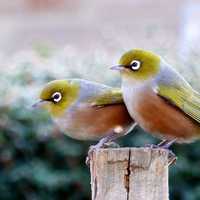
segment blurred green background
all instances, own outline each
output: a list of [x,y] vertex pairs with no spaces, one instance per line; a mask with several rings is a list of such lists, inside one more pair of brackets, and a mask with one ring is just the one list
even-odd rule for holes
[[[61,78],[83,78],[115,86],[120,86],[119,75],[110,71],[109,66],[116,63],[121,53],[131,48],[138,47],[152,50],[160,54],[182,73],[187,80],[200,92],[200,86],[199,82],[200,72],[199,66],[200,60],[200,46],[198,45],[200,37],[200,24],[199,17],[200,1],[196,0],[187,1],[177,0],[171,2],[164,0],[121,0],[117,1],[111,0],[92,1],[68,0],[22,0],[6,1],[0,0],[0,93],[0,200],[24,199],[29,200],[85,200],[90,199],[90,183],[89,170],[84,164],[86,153],[91,142],[83,142],[72,140],[59,131],[46,112],[32,109],[31,106],[37,98],[38,92],[46,81]],[[178,155],[178,161],[170,170],[170,200],[200,200],[200,142],[198,141],[192,144],[174,145],[173,150]],[[138,128],[134,132],[118,140],[120,146],[142,146],[149,143],[159,142]]]

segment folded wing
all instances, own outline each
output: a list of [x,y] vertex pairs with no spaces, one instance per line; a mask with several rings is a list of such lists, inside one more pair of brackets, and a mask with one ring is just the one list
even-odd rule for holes
[[174,85],[167,85],[160,83],[162,84],[158,84],[155,90],[158,95],[166,99],[175,106],[176,106],[180,109],[186,114],[199,123],[200,123],[200,94],[192,89],[191,87],[183,87],[181,84],[173,86]]

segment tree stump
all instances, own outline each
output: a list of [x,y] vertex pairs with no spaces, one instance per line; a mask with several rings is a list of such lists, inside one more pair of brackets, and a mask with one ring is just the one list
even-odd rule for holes
[[101,149],[93,153],[92,158],[90,163],[91,179],[92,196],[92,200],[169,200],[168,183],[168,151],[162,149],[140,148],[119,148],[117,149]]

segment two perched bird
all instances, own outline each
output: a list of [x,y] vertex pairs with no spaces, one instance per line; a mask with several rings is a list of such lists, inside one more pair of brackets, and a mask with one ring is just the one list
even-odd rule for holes
[[119,70],[122,78],[122,85],[121,89],[113,88],[103,85],[83,80],[74,79],[68,80],[58,80],[48,83],[43,89],[40,95],[41,101],[37,104],[49,110],[49,111],[60,128],[65,131],[67,135],[80,140],[100,140],[98,144],[92,148],[92,150],[102,147],[107,143],[115,139],[120,136],[127,134],[134,126],[135,122],[145,130],[163,139],[163,141],[158,147],[167,148],[175,142],[188,142],[192,141],[200,136],[200,94],[195,91],[185,80],[185,79],[159,56],[151,52],[139,49],[134,49],[125,53],[121,58],[118,65],[111,68],[115,70]]

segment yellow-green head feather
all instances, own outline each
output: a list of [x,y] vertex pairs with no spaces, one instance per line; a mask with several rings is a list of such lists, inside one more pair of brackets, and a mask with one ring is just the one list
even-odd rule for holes
[[76,83],[72,82],[68,80],[54,80],[56,81],[52,81],[45,85],[40,94],[40,99],[45,102],[47,102],[44,104],[44,108],[48,110],[52,116],[57,117],[61,116],[65,111],[77,98],[79,94],[79,85]]
[[[157,55],[149,51],[144,50],[140,49],[133,49],[122,55],[118,64],[125,67],[125,70],[122,70],[122,76],[127,76],[140,80],[145,80],[152,76],[156,75],[159,71],[160,67],[161,58]],[[137,70],[131,67],[134,61],[139,61],[136,63],[141,65],[139,67]]]

